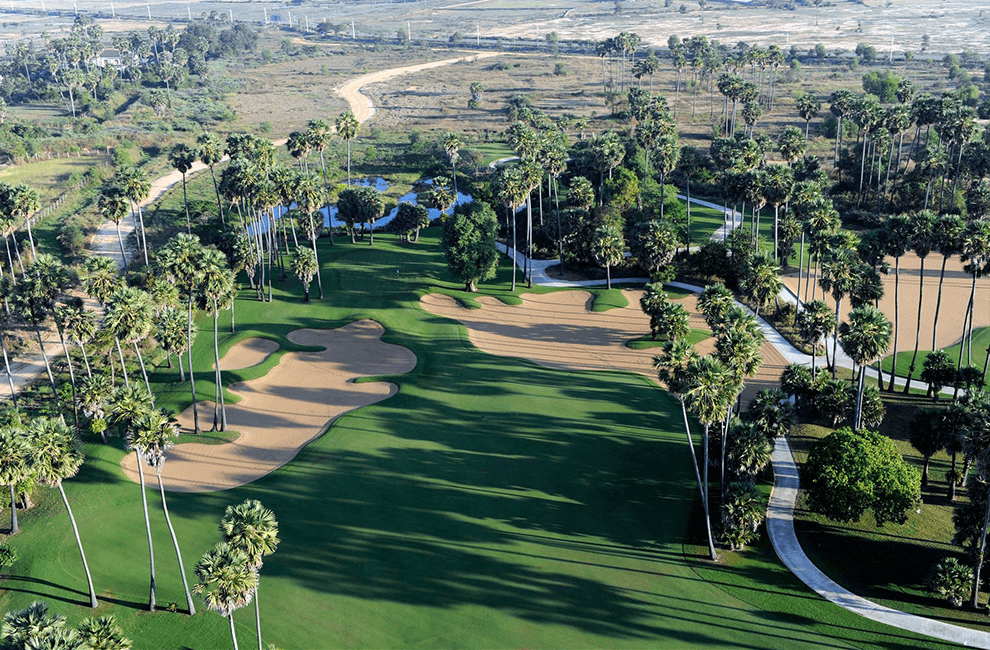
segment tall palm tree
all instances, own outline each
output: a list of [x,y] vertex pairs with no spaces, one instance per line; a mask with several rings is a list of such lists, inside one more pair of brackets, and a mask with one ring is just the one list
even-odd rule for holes
[[[320,301],[324,299],[317,244],[317,234],[322,224],[323,215],[318,210],[319,203],[318,198],[318,187],[313,177],[301,176],[296,181],[295,192],[297,207],[303,218],[303,225],[309,237],[311,245],[317,264],[316,276]],[[353,242],[353,230],[352,232],[352,244]]]
[[624,256],[625,244],[620,227],[610,224],[603,224],[596,229],[591,246],[592,255],[599,264],[605,267],[607,275],[607,289],[612,289],[610,271],[611,267],[621,262]]
[[84,291],[92,298],[105,305],[111,295],[123,287],[124,283],[117,270],[113,260],[108,257],[93,256],[86,259],[81,276]]
[[310,284],[314,276],[319,271],[315,253],[310,247],[301,246],[296,251],[291,262],[291,267],[293,272],[303,285],[304,293],[304,302],[309,302],[309,290]]
[[151,410],[132,423],[127,443],[137,450],[146,463],[155,469],[164,514],[176,554],[190,615],[195,615],[196,611],[191,595],[177,538],[170,517],[161,475],[167,452],[174,446],[174,440],[178,432],[174,420],[160,410]]
[[[258,500],[247,500],[239,505],[228,505],[220,524],[220,530],[223,540],[246,554],[249,566],[256,574],[260,574],[264,557],[273,553],[276,549],[279,542],[278,533],[278,523],[273,512],[265,507]],[[262,640],[258,594],[258,589],[256,585],[254,595],[257,634],[259,650],[262,648]]]
[[141,440],[135,440],[135,424],[151,410],[144,401],[139,399],[132,399],[133,391],[126,389],[117,393],[122,399],[114,403],[112,409],[112,420],[126,432],[125,436],[127,448],[135,452],[136,462],[138,469],[142,505],[149,551],[150,581],[149,611],[156,611],[156,578],[154,550],[148,508],[146,486],[143,468],[146,460],[144,446]]
[[180,373],[180,381],[185,381],[185,374],[181,355],[187,350],[189,343],[186,330],[187,322],[186,316],[177,309],[173,308],[166,308],[160,312],[155,322],[155,338],[159,344],[167,353],[168,367],[172,367],[171,356],[176,354]]
[[61,419],[41,417],[30,421],[27,427],[27,437],[34,463],[34,473],[38,481],[50,487],[58,489],[70,520],[82,561],[89,591],[91,608],[99,607],[77,525],[62,484],[64,480],[75,476],[85,459],[78,439]]
[[106,410],[113,394],[113,386],[109,378],[103,374],[94,374],[94,375],[81,379],[77,393],[77,401],[85,416],[91,419],[91,430],[99,433],[103,442],[107,443],[106,432]]
[[[300,131],[294,131],[288,134],[286,142],[286,147],[290,155],[294,158],[299,161],[299,168],[301,172],[308,173],[308,157],[312,148],[312,141],[308,138],[308,133]],[[305,170],[302,168],[305,162]]]
[[[894,259],[894,275],[895,279],[894,300],[895,307],[894,312],[894,322],[892,356],[896,360],[899,325],[899,265],[900,259],[907,251],[910,245],[910,236],[911,232],[910,223],[905,216],[896,216],[889,219],[883,223],[882,237],[886,247],[886,254]],[[896,375],[896,368],[891,373],[888,391],[893,392]]]
[[[958,367],[961,367],[964,349],[968,356],[968,364],[972,363],[971,353],[972,343],[973,317],[975,301],[976,279],[986,274],[990,257],[990,222],[984,221],[972,221],[966,225],[963,232],[961,244],[963,261],[965,270],[971,275],[971,292],[964,320]],[[970,348],[965,348],[968,339]]]
[[[852,291],[858,278],[855,254],[848,248],[838,248],[830,251],[823,260],[822,267],[822,276],[819,283],[824,291],[829,291],[836,305],[834,319],[837,329],[840,319],[842,298]],[[834,380],[837,366],[838,331],[836,328],[833,332],[832,361],[832,374]]]
[[909,220],[911,231],[911,246],[920,260],[918,309],[916,325],[915,346],[904,390],[906,395],[909,391],[911,381],[916,365],[920,342],[920,330],[921,326],[924,288],[925,261],[930,252],[938,245],[938,236],[936,232],[938,217],[933,211],[923,210],[912,216]]
[[150,264],[148,258],[148,251],[141,202],[149,196],[151,184],[145,171],[132,168],[126,168],[118,171],[112,181],[135,206],[139,224],[141,237],[140,242],[144,255],[146,267],[150,273]]
[[817,347],[819,342],[834,331],[836,323],[831,310],[825,302],[818,300],[809,302],[797,317],[796,323],[798,331],[803,342],[811,347],[811,362],[812,374],[814,377],[817,355]]
[[785,259],[790,256],[790,251],[779,251],[779,207],[789,200],[794,187],[794,177],[791,167],[784,165],[769,165],[764,179],[765,183],[762,189],[763,197],[774,209],[774,221],[773,230],[774,244],[773,255],[775,260]]
[[62,325],[65,335],[73,340],[80,349],[82,355],[87,376],[91,378],[92,372],[84,344],[95,336],[98,328],[96,316],[92,311],[86,309],[81,299],[76,298],[56,307],[56,318]]
[[[147,293],[135,287],[125,287],[113,294],[107,302],[104,323],[105,327],[112,332],[115,337],[123,366],[124,360],[120,342],[132,345],[137,355],[147,389],[153,403],[153,396],[139,343],[147,338],[152,332],[154,307]],[[127,376],[125,371],[125,381]]]
[[760,253],[751,257],[744,270],[740,283],[740,288],[756,308],[755,312],[757,316],[773,300],[779,300],[779,295],[784,286],[780,276],[780,268],[776,261],[770,255]]
[[360,124],[354,114],[350,111],[345,111],[335,119],[335,123],[337,134],[346,141],[347,155],[347,184],[351,185],[351,140],[356,137]]
[[937,339],[938,323],[942,298],[942,290],[948,258],[958,256],[962,251],[960,245],[964,222],[958,215],[940,215],[935,229],[936,237],[935,250],[943,256],[938,286],[936,306],[933,321],[932,350],[938,350]]
[[60,405],[56,386],[50,363],[41,333],[41,327],[48,319],[54,308],[55,300],[67,286],[68,280],[61,262],[49,254],[43,253],[28,264],[14,300],[16,311],[33,327],[52,387],[54,400]]
[[193,149],[183,143],[176,143],[169,152],[168,157],[170,163],[182,176],[183,197],[187,227],[187,233],[191,233],[191,223],[187,196],[186,181],[186,174],[192,168],[197,156],[197,152]]
[[187,336],[188,346],[187,350],[194,419],[194,429],[196,434],[202,433],[199,422],[194,374],[192,364],[192,331],[193,325],[192,310],[194,300],[198,294],[203,273],[203,248],[198,237],[180,233],[174,237],[159,251],[158,258],[165,273],[173,279],[187,297]]
[[666,386],[668,391],[680,404],[690,453],[705,516],[708,547],[711,559],[716,559],[709,510],[707,486],[707,455],[705,459],[705,476],[703,480],[700,470],[688,416],[684,392],[687,387],[687,368],[699,358],[693,346],[685,339],[675,339],[664,342],[662,355],[653,356],[653,366],[657,370],[660,381]]
[[699,295],[697,302],[697,307],[702,314],[708,326],[717,334],[717,328],[721,327],[724,322],[724,317],[734,305],[734,300],[732,292],[720,282],[707,285]]
[[212,309],[214,336],[216,400],[215,399],[213,431],[217,430],[218,426],[217,415],[217,403],[219,403],[219,430],[227,431],[225,406],[218,343],[218,314],[220,309],[226,309],[234,299],[234,276],[228,266],[226,257],[218,249],[208,248],[203,251],[203,271],[200,292],[208,307]]
[[33,257],[37,256],[31,225],[31,218],[40,208],[39,196],[36,190],[24,184],[18,184],[11,187],[5,198],[5,209],[16,222],[18,216],[23,218],[29,236],[29,240]]
[[223,159],[223,147],[219,137],[212,133],[205,131],[198,136],[196,141],[197,147],[197,154],[200,160],[209,167],[216,195],[218,205],[218,209],[222,225],[225,225],[225,219],[222,201],[214,166]]
[[856,430],[862,427],[862,405],[865,386],[865,375],[866,367],[881,358],[889,348],[891,340],[891,323],[881,311],[872,305],[862,305],[852,310],[849,315],[849,320],[838,327],[842,337],[844,349],[858,368],[856,404],[853,423]]
[[[326,202],[325,206],[329,213],[331,199],[325,164],[324,152],[329,146],[332,138],[333,132],[328,122],[323,119],[310,120],[306,133],[312,147],[319,152],[324,190]],[[330,229],[330,244],[334,245],[332,229]]]
[[18,525],[15,486],[32,474],[33,457],[32,450],[22,428],[17,426],[0,427],[0,484],[7,485],[10,491],[11,525],[10,534],[18,533],[19,529]]
[[[496,197],[506,207],[507,221],[511,219],[512,241],[512,277],[510,291],[515,291],[516,285],[517,252],[516,229],[516,218],[515,214],[517,207],[524,203],[528,194],[521,168],[517,166],[500,168],[493,183]],[[508,255],[509,246],[505,248]]]
[[199,581],[191,591],[203,596],[206,607],[228,618],[234,649],[238,650],[236,635],[232,615],[234,610],[249,604],[257,587],[258,579],[257,573],[249,566],[248,557],[243,551],[225,542],[220,542],[214,548],[203,555],[195,567],[195,572]]
[[452,169],[452,177],[454,193],[457,194],[456,163],[459,157],[459,151],[463,145],[459,137],[454,133],[446,133],[441,141],[441,145],[450,162]]
[[[974,395],[977,403],[966,406],[976,417],[971,418],[966,432],[965,447],[966,455],[975,461],[978,471],[984,480],[990,479],[990,427],[987,420],[985,394]],[[987,503],[980,535],[980,540],[976,553],[973,585],[971,599],[971,607],[977,608],[980,589],[980,578],[985,552],[987,535],[990,528],[990,498]]]
[[[692,411],[704,428],[703,441],[703,481],[705,496],[703,501],[708,502],[708,452],[710,429],[713,424],[720,422],[724,419],[735,396],[735,389],[732,371],[724,366],[722,362],[712,356],[706,356],[691,361],[687,366],[682,390],[688,409]],[[711,547],[712,560],[717,559]]]

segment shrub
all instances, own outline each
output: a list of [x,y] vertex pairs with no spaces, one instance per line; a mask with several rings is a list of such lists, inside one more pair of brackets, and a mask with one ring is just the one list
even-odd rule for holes
[[0,571],[1,571],[16,563],[18,559],[18,554],[15,548],[12,547],[5,543],[0,544]]
[[79,256],[85,250],[86,238],[80,226],[74,223],[65,223],[60,228],[56,238],[65,253],[72,256]]
[[747,544],[754,540],[759,527],[765,519],[766,507],[766,501],[762,494],[752,484],[734,483],[728,487],[728,494],[721,511],[722,539],[732,550],[742,549]]
[[953,557],[949,557],[942,560],[934,567],[928,580],[928,586],[930,590],[940,597],[945,599],[955,607],[961,607],[971,587],[973,579],[973,569],[963,564]]

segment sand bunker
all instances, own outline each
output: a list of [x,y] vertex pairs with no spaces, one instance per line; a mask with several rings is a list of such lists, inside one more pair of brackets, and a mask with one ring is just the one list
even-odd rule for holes
[[[416,366],[416,356],[407,348],[382,342],[383,327],[374,321],[362,320],[334,330],[299,329],[289,334],[290,340],[301,345],[326,347],[322,352],[288,352],[266,376],[230,386],[230,390],[242,398],[240,402],[227,405],[228,427],[242,434],[236,441],[220,445],[182,444],[170,452],[163,471],[163,481],[168,491],[203,492],[234,488],[254,481],[287,463],[307,444],[319,436],[333,420],[353,410],[382,400],[396,393],[398,387],[388,382],[353,383],[358,377],[409,372]],[[120,462],[124,472],[131,480],[138,481],[134,454],[129,454]],[[212,416],[212,403],[200,402],[201,423],[208,429]],[[192,432],[192,407],[178,416],[183,432]]]
[[222,359],[221,366],[223,370],[232,370],[248,368],[259,364],[266,360],[270,355],[279,349],[278,343],[273,340],[255,337],[243,340],[232,346]]
[[[944,348],[961,340],[964,316],[970,296],[972,276],[966,272],[956,256],[947,261],[941,300],[936,348]],[[898,351],[913,350],[918,311],[918,300],[921,283],[920,258],[912,252],[901,257],[899,276],[899,318]],[[938,294],[938,283],[942,260],[942,255],[932,253],[925,259],[925,267],[920,350],[932,350],[932,328]],[[894,321],[894,291],[895,279],[893,273],[894,259],[887,257],[892,269],[890,275],[883,276],[884,296],[880,302],[880,308],[890,320]],[[975,327],[990,326],[990,318],[986,309],[980,307],[987,304],[987,285],[985,281],[977,281]],[[785,283],[793,292],[797,287],[796,269],[792,269],[791,273],[784,277]],[[851,308],[848,298],[843,300],[844,321]],[[834,309],[834,302],[828,294],[824,301]],[[802,298],[804,297],[806,280],[802,278]],[[817,298],[822,300],[822,289],[817,287]]]
[[[567,291],[544,294],[522,294],[522,305],[507,305],[492,297],[478,297],[481,309],[467,309],[448,296],[431,293],[420,300],[425,311],[457,320],[467,327],[471,342],[486,353],[509,357],[522,357],[551,368],[579,370],[624,370],[636,372],[656,380],[652,359],[659,349],[632,350],[625,343],[649,333],[649,319],[640,311],[639,302],[642,291],[625,290],[624,294],[630,303],[627,307],[603,312],[591,312],[592,297],[585,291]],[[748,380],[742,397],[744,405],[761,389],[776,386],[781,372],[786,365],[784,357],[768,343],[761,347],[764,363],[757,376]],[[691,313],[690,327],[702,329],[705,325],[696,308],[696,298],[692,295],[680,301]],[[714,350],[714,338],[709,338],[695,346],[701,355]]]

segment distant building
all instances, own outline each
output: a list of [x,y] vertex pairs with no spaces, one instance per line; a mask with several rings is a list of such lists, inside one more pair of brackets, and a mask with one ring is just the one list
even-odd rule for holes
[[115,68],[119,71],[124,69],[125,65],[125,57],[118,49],[112,48],[105,48],[91,60],[91,64],[97,67],[101,67],[110,66]]

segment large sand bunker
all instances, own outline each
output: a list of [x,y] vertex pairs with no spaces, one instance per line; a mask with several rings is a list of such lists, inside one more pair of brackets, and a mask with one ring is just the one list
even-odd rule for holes
[[[288,352],[266,376],[230,386],[230,390],[241,397],[241,402],[227,405],[228,427],[241,433],[236,441],[220,445],[183,444],[170,451],[163,470],[163,481],[168,491],[201,492],[234,488],[254,481],[287,463],[307,444],[319,436],[333,420],[353,410],[382,400],[396,393],[398,387],[388,382],[354,383],[358,377],[409,372],[416,366],[416,356],[407,348],[382,342],[383,327],[375,321],[361,320],[334,330],[301,329],[290,333],[288,339],[301,345],[326,347],[322,352]],[[131,480],[138,481],[134,454],[129,454],[120,462],[124,472]],[[184,433],[192,430],[192,407],[177,417]],[[212,403],[200,402],[201,423],[209,417]]]
[[255,337],[243,340],[232,346],[222,359],[221,366],[222,370],[232,370],[248,368],[262,363],[273,353],[279,349],[278,343],[273,340]]
[[[431,293],[420,300],[425,311],[460,321],[468,329],[471,342],[484,352],[500,356],[525,358],[551,368],[579,370],[624,370],[636,372],[655,380],[656,372],[652,366],[652,357],[659,352],[659,348],[636,350],[627,347],[625,343],[649,333],[649,319],[640,311],[639,302],[642,291],[627,290],[623,292],[629,302],[628,307],[601,312],[590,312],[591,295],[583,291],[565,291],[546,294],[522,294],[522,305],[511,306],[491,297],[479,297],[480,309],[467,309],[448,296]],[[766,342],[761,348],[764,362],[756,377],[748,379],[742,398],[745,405],[760,389],[776,386],[781,372],[787,363],[783,356]],[[706,327],[696,308],[696,298],[692,295],[680,301],[691,313],[691,328]],[[707,354],[714,349],[714,338],[709,338],[696,345],[699,354]]]

